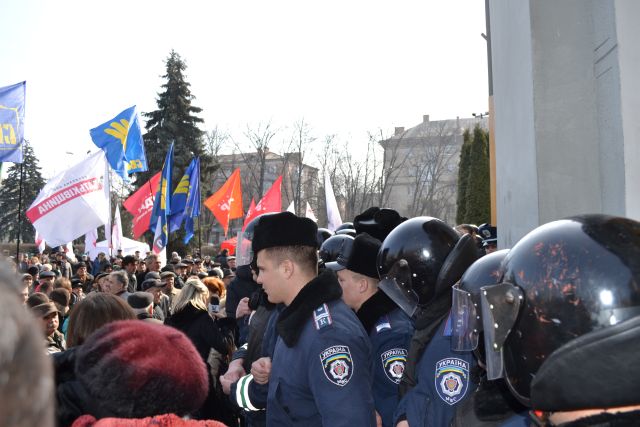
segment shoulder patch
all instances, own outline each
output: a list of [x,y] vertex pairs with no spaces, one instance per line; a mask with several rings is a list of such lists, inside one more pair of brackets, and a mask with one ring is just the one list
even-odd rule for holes
[[345,386],[353,375],[354,365],[348,346],[341,345],[337,345],[328,348],[322,351],[319,356],[324,373],[328,380],[332,383],[339,386]]
[[323,305],[314,310],[313,317],[315,326],[317,330],[321,330],[321,329],[331,325],[332,324],[332,320],[327,304],[321,304]]
[[469,363],[459,358],[447,358],[437,362],[435,368],[435,388],[440,398],[449,405],[453,405],[463,399],[468,388],[469,382]]
[[404,371],[408,353],[406,349],[400,348],[396,348],[385,351],[381,355],[382,367],[388,379],[394,383],[399,384]]
[[385,315],[380,318],[375,325],[376,330],[377,334],[384,330],[391,329],[390,321],[389,320],[388,316]]

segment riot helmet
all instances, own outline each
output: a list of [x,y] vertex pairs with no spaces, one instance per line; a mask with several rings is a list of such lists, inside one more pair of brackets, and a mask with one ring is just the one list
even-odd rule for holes
[[419,304],[426,304],[444,292],[450,292],[450,287],[461,277],[463,272],[477,257],[477,252],[470,236],[466,235],[459,237],[455,230],[441,220],[431,217],[416,217],[401,223],[385,239],[378,254],[377,266],[381,280],[379,287],[402,309],[411,317]]
[[337,227],[335,231],[336,233],[341,230],[346,229],[354,229],[354,226],[352,222],[346,222]]
[[332,236],[326,240],[324,242],[320,248],[319,253],[319,257],[325,264],[331,262],[336,261],[346,241],[352,242],[354,238],[348,235],[336,235]]
[[629,219],[602,215],[584,215],[552,222],[536,228],[520,240],[511,250],[503,262],[500,284],[483,287],[481,299],[488,378],[493,379],[503,376],[515,396],[524,404],[529,406],[531,384],[543,362],[557,349],[581,336],[610,327],[640,314],[640,223]]
[[344,229],[337,230],[335,234],[338,235],[346,235],[350,236],[354,238],[356,237],[356,230],[352,228],[342,228]]
[[236,253],[236,266],[239,267],[245,265],[250,265],[253,259],[254,255],[252,248],[252,241],[255,228],[261,217],[268,215],[272,215],[275,213],[264,213],[253,218],[242,231],[239,231],[237,236]]
[[483,328],[481,314],[481,287],[499,283],[500,275],[500,266],[509,251],[505,249],[484,256],[475,261],[465,272],[459,282],[452,287],[452,299],[451,320],[452,330],[451,349],[455,351],[474,351],[478,359],[484,361],[484,343],[481,339]]
[[329,238],[335,234],[328,229],[326,228],[318,228],[317,235],[317,245],[318,249],[321,247],[324,242],[325,241]]

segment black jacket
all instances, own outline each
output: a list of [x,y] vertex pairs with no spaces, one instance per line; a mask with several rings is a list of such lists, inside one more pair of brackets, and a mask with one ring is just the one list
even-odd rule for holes
[[190,304],[180,311],[172,315],[165,319],[165,324],[173,327],[181,331],[187,335],[194,345],[205,363],[212,348],[223,354],[228,353],[227,343],[220,328],[207,311],[198,309]]
[[[227,288],[225,309],[227,318],[235,320],[236,310],[241,299],[246,297],[250,297],[252,294],[260,289],[260,285],[253,281],[250,267],[247,265],[236,268],[236,276]],[[245,343],[248,335],[248,315],[240,319],[237,319],[238,335],[236,340],[239,346]]]

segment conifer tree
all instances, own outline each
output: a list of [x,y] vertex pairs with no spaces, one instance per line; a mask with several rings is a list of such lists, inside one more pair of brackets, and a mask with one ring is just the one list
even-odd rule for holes
[[488,132],[484,130],[477,124],[473,131],[473,140],[470,152],[470,160],[469,175],[467,183],[466,195],[465,223],[480,224],[490,222],[490,176],[489,153],[489,139]]
[[[35,199],[45,184],[38,161],[31,146],[28,141],[24,139],[23,146],[23,164],[14,164],[8,168],[8,177],[1,183],[0,194],[0,235],[0,239],[6,239],[12,243],[18,239],[19,222],[18,213],[21,213],[20,238],[21,242],[34,242],[35,232],[33,226],[26,216],[25,212]],[[20,183],[21,167],[22,169],[22,208],[19,212],[20,190]]]
[[[190,85],[185,79],[184,72],[187,67],[180,55],[172,50],[166,61],[166,73],[163,77],[167,81],[161,86],[164,90],[158,94],[157,103],[158,109],[142,115],[147,118],[146,132],[143,136],[148,164],[148,171],[137,175],[134,191],[144,184],[154,175],[161,170],[169,147],[174,142],[174,157],[172,183],[174,190],[193,157],[200,156],[201,170],[203,175],[212,171],[213,165],[213,159],[205,153],[204,138],[204,132],[198,127],[204,120],[196,115],[203,110],[191,104],[195,97],[191,92]],[[184,234],[182,230],[170,235],[167,251],[176,251],[184,255],[186,248],[181,242]],[[192,243],[196,243],[198,239],[193,239]]]
[[466,202],[468,194],[467,191],[468,185],[471,149],[472,140],[471,135],[468,129],[465,129],[463,136],[463,144],[461,149],[458,172],[457,210],[456,215],[456,223],[459,224],[465,223],[466,215]]

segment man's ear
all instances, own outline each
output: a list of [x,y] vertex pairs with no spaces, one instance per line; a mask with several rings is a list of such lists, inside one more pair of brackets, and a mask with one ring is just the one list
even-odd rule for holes
[[358,287],[359,293],[364,293],[368,291],[370,286],[368,281],[365,277],[361,275],[358,281]]
[[290,279],[293,274],[295,270],[295,266],[293,262],[289,259],[285,259],[280,263],[279,268],[284,275],[286,279]]

